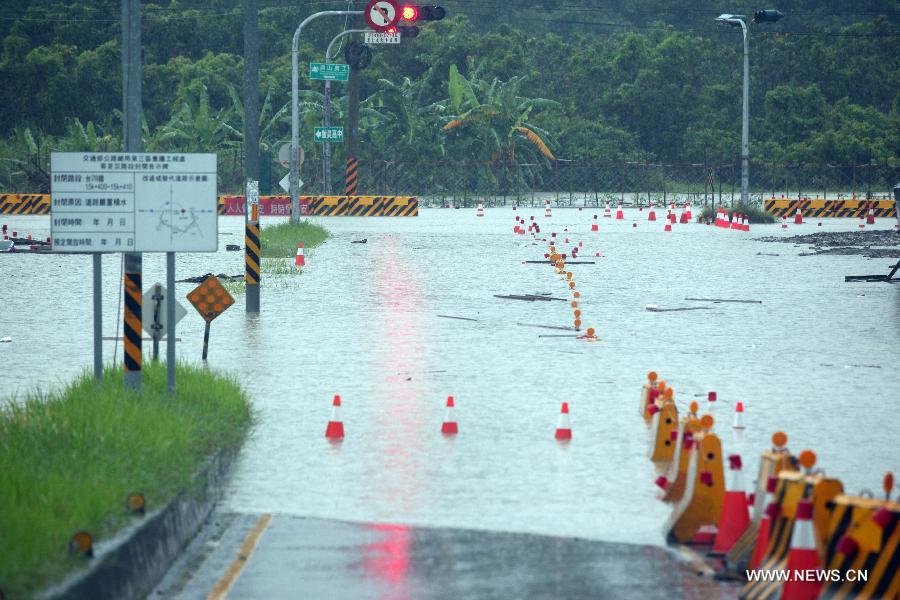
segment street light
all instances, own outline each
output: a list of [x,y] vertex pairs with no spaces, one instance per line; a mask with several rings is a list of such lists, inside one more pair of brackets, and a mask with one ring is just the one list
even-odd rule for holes
[[[717,22],[734,27],[741,27],[743,36],[743,91],[742,114],[741,181],[741,203],[745,206],[749,206],[749,34],[749,28],[744,15],[723,14],[716,18]],[[777,10],[762,10],[755,12],[753,22],[757,23],[766,22],[776,22],[785,15]]]

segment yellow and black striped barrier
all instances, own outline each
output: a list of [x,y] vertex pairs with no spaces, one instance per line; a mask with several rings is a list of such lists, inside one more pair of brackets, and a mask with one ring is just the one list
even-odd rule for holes
[[315,196],[308,199],[308,216],[330,217],[347,216],[380,217],[413,217],[418,215],[418,197],[406,196]]
[[[900,503],[857,496],[838,495],[829,505],[831,512],[828,528],[828,542],[824,564],[826,569],[840,572],[842,576],[837,580],[829,579],[824,585],[819,598],[824,599],[851,598],[891,598],[900,593]],[[847,576],[852,572],[866,572],[865,578]]]
[[125,273],[124,285],[125,289],[124,336],[124,368],[126,372],[140,372],[142,367],[142,273]]
[[245,256],[245,281],[247,285],[259,285],[261,280],[260,273],[260,230],[257,224],[248,221],[246,225],[245,240],[245,245],[246,249]]
[[51,205],[51,199],[49,194],[0,194],[0,215],[44,215],[50,213]]
[[866,216],[871,206],[875,217],[893,217],[895,213],[895,200],[870,200],[860,199],[838,200],[808,199],[808,198],[791,200],[771,198],[765,201],[765,211],[777,218],[794,216],[799,207],[804,218],[860,218]]
[[348,196],[356,195],[358,190],[358,175],[359,163],[356,157],[348,156],[346,160],[345,175],[345,194]]

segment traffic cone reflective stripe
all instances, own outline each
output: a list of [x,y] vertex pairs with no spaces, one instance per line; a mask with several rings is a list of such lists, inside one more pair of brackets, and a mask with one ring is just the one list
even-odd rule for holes
[[818,596],[823,582],[819,581],[815,576],[804,581],[796,574],[810,570],[817,570],[821,567],[816,544],[812,520],[813,510],[813,505],[810,500],[804,499],[797,505],[796,519],[791,537],[791,545],[787,560],[786,568],[790,573],[790,578],[786,581],[782,590],[781,600],[815,600]]
[[724,555],[728,553],[747,528],[750,522],[749,512],[743,477],[741,456],[736,454],[729,456],[731,479],[725,493],[715,541],[713,548],[713,553]]
[[344,436],[344,428],[340,416],[341,398],[337,393],[333,399],[331,417],[326,429],[325,437],[331,439],[342,439]]
[[305,266],[305,260],[303,247],[303,243],[298,243],[298,247],[297,252],[295,259],[295,267],[301,267]]
[[568,403],[563,401],[558,422],[558,426],[555,433],[555,438],[558,440],[568,440],[572,438],[572,434],[571,427]]
[[446,404],[446,415],[441,429],[441,433],[447,435],[454,435],[458,433],[458,425],[454,416],[454,411],[455,405],[453,396],[448,396]]

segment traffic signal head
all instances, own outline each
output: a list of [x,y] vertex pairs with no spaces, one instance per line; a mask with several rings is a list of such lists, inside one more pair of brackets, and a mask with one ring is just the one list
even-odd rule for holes
[[401,11],[401,19],[408,22],[442,20],[445,16],[446,12],[444,8],[440,6],[424,5],[403,5]]
[[397,25],[396,28],[399,33],[401,33],[404,39],[412,39],[418,36],[419,32],[419,27],[412,25]]
[[768,22],[773,23],[786,16],[778,10],[770,9],[768,10],[761,10],[754,13],[753,21],[756,23]]

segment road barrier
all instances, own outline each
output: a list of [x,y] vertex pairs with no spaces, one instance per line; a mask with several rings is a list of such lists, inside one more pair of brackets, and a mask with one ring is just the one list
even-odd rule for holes
[[0,214],[5,215],[44,215],[50,213],[51,205],[50,194],[0,194]]
[[773,197],[765,200],[765,211],[777,218],[795,216],[799,210],[804,218],[860,218],[865,217],[871,207],[875,217],[893,217],[895,213],[895,200],[868,200],[855,198],[847,200],[830,200],[805,198],[792,200],[783,198],[777,199]]

